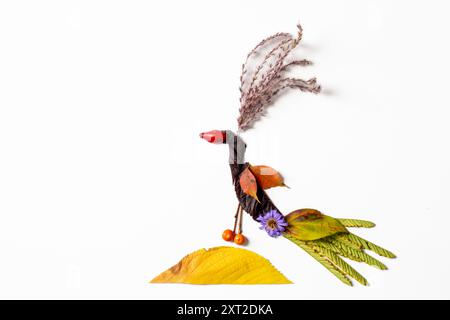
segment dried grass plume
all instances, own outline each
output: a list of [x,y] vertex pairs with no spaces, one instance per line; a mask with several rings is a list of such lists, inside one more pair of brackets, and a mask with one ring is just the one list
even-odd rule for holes
[[[290,77],[286,76],[287,69],[291,66],[305,66],[312,63],[308,60],[293,60],[289,62],[286,61],[292,50],[298,45],[302,38],[302,28],[297,24],[298,32],[295,38],[290,33],[277,33],[263,40],[247,55],[246,60],[242,66],[242,71],[240,79],[240,102],[241,106],[239,110],[240,114],[238,118],[238,127],[239,131],[244,131],[250,128],[264,113],[267,106],[272,102],[273,98],[283,90],[287,88],[296,88],[304,91],[316,93],[320,92],[320,86],[316,82],[316,78],[305,80]],[[252,69],[251,63],[256,64]],[[258,56],[264,57],[258,60]]]

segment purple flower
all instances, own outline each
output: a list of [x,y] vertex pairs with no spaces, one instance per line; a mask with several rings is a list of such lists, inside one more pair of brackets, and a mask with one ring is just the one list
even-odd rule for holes
[[271,237],[275,237],[279,236],[285,231],[285,227],[289,226],[288,225],[288,224],[285,220],[283,215],[276,210],[271,210],[265,214],[262,215],[257,218],[257,221],[259,221],[261,225],[260,229],[264,229]]

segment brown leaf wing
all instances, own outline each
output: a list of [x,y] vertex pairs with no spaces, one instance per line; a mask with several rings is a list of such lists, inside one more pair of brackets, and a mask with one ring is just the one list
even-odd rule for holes
[[258,183],[264,190],[275,187],[286,186],[284,183],[284,180],[280,173],[271,167],[262,165],[256,166],[250,166],[250,170],[255,176]]
[[257,195],[257,182],[255,177],[248,167],[241,173],[240,178],[240,185],[243,192],[257,200],[259,202]]

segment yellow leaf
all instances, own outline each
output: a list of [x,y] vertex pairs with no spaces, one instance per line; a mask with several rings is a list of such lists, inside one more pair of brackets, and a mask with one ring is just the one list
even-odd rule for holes
[[162,273],[151,281],[151,283],[175,283],[198,284],[288,284],[293,283],[283,275],[265,258],[251,251],[245,249],[230,247],[215,247],[207,250],[203,249],[199,250],[192,253],[183,258],[179,263]]

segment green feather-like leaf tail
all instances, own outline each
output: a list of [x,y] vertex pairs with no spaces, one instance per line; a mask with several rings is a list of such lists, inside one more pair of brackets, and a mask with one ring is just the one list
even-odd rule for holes
[[[365,263],[381,270],[387,270],[387,266],[364,251],[369,250],[381,256],[389,258],[396,258],[392,252],[370,242],[347,231],[341,231],[318,239],[310,240],[300,233],[301,229],[297,226],[289,226],[283,236],[304,250],[315,259],[340,280],[345,284],[352,286],[351,278],[364,285],[368,285],[367,280],[348,263],[342,258],[346,258],[356,262]],[[351,219],[334,219],[345,227],[370,228],[375,227],[374,223],[368,221]],[[295,232],[290,232],[290,229],[295,229]],[[305,229],[306,233],[310,230]]]

